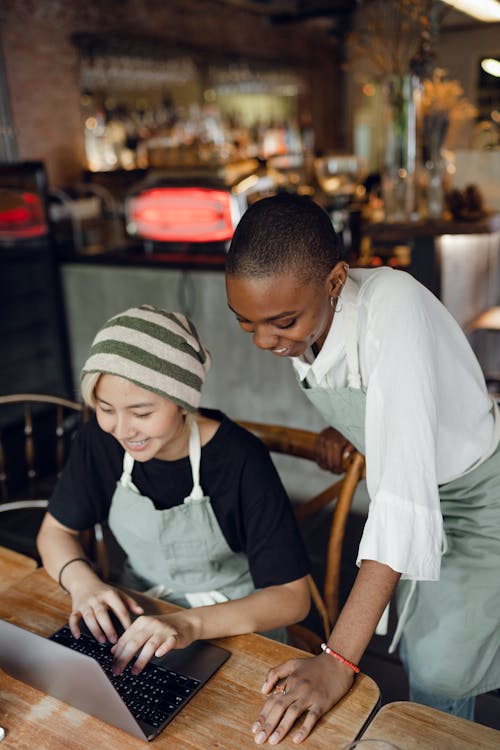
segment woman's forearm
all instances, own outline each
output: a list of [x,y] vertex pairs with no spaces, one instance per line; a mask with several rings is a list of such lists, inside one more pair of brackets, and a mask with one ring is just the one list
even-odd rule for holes
[[375,631],[377,624],[392,596],[401,574],[382,564],[368,559],[362,562],[353,587],[328,640],[328,645],[347,659],[356,664],[360,661]]
[[[354,679],[353,664],[358,664],[375,630],[377,624],[396,586],[401,575],[385,565],[365,559],[362,563],[353,587],[328,640],[330,648],[352,663],[348,665],[326,653],[307,659],[292,659],[270,670],[262,689],[268,697],[253,727],[256,742],[261,745],[273,735],[273,745],[282,740],[302,714],[306,716],[293,737],[293,742],[300,743],[307,737],[320,717],[341,699],[350,690]],[[286,685],[286,698],[284,690],[277,695],[272,692],[280,680]]]
[[196,633],[196,638],[205,639],[236,635],[252,632],[263,632],[275,628],[292,624],[303,619],[309,613],[310,601],[307,579],[303,578],[291,583],[259,590],[243,598],[213,605],[193,608],[182,613],[190,622]]
[[[37,547],[44,567],[47,572],[54,580],[58,581],[61,568],[68,562],[76,558],[86,558],[78,533],[63,526],[53,518],[50,514],[46,514],[37,537]],[[76,577],[80,580],[84,577],[97,577],[91,567],[84,562],[73,562],[63,572],[63,585],[70,592],[72,579]]]

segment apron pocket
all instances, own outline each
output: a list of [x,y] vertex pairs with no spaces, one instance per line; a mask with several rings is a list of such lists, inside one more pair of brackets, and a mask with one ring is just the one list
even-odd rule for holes
[[171,579],[179,588],[186,587],[192,590],[203,591],[208,587],[212,590],[214,581],[220,573],[221,563],[218,559],[212,559],[205,539],[196,539],[194,540],[183,540],[171,543],[165,548],[165,557],[169,570]]

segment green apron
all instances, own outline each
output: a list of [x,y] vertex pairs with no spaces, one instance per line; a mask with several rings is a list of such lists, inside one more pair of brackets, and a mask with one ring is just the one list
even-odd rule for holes
[[[156,509],[151,499],[141,494],[132,482],[133,458],[125,451],[123,463],[123,473],[113,494],[108,521],[110,529],[128,556],[120,581],[121,585],[159,597],[183,607],[203,606],[245,597],[255,591],[246,554],[232,552],[221,530],[208,497],[204,495],[199,480],[201,449],[198,425],[194,419],[190,422],[189,455],[193,480],[193,488],[183,504],[164,510]],[[285,640],[285,628],[280,628],[264,634],[277,640]]]
[[[439,581],[400,581],[396,596],[399,618],[398,626],[389,651],[394,651],[403,633],[413,680],[424,689],[451,698],[469,697],[500,687],[500,448],[498,444],[499,421],[498,408],[495,404],[495,433],[488,454],[462,475],[439,487],[444,526],[444,544]],[[365,412],[366,392],[361,385],[357,341],[357,308],[355,287],[343,289],[343,313],[346,317],[346,351],[348,378],[348,386],[327,390],[312,384],[298,382],[303,392],[331,426],[340,431],[361,453],[365,453]]]

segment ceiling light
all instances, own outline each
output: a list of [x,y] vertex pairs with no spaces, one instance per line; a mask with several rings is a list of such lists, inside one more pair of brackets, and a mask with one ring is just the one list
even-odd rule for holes
[[473,17],[485,22],[496,22],[500,21],[500,2],[497,0],[442,0],[456,9]]
[[500,60],[493,58],[486,58],[481,61],[481,68],[487,73],[491,75],[496,77],[500,77]]

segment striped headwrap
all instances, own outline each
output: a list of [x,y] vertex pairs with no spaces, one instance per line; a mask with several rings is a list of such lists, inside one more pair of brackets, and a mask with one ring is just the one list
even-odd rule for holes
[[191,412],[196,410],[200,402],[202,384],[210,366],[210,354],[204,347],[192,322],[180,313],[166,311],[147,304],[127,310],[111,318],[99,330],[91,346],[89,356],[82,369],[82,377],[88,373],[105,373],[120,376],[145,389],[165,397]]

